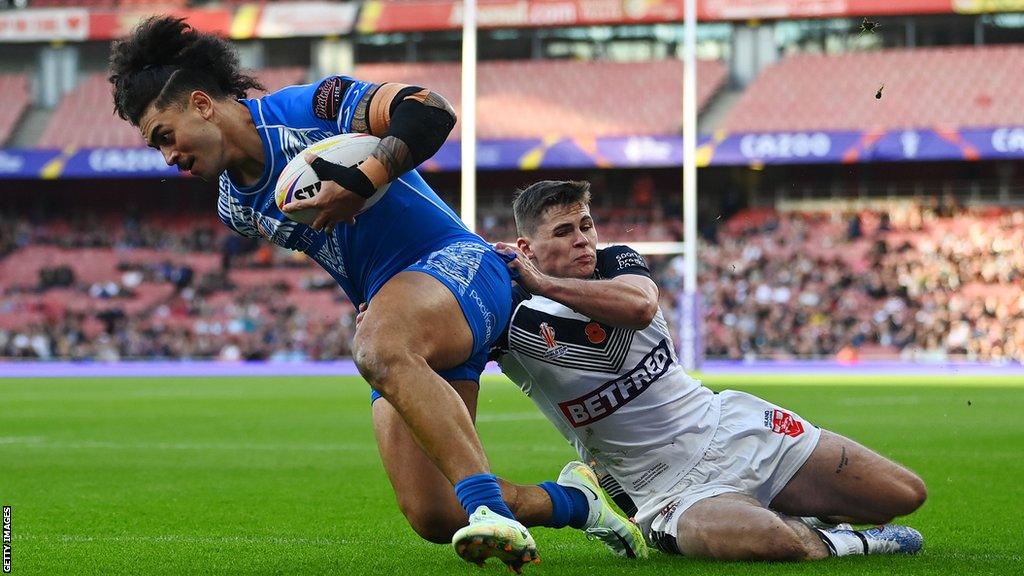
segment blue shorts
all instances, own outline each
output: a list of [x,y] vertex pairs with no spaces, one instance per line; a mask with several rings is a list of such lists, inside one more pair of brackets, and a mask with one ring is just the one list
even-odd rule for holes
[[[511,314],[511,276],[506,264],[506,257],[494,251],[491,246],[478,240],[467,239],[456,241],[433,252],[404,270],[426,273],[442,282],[454,295],[473,334],[473,349],[467,361],[457,367],[437,372],[447,381],[465,380],[478,381],[485,367],[490,349],[503,332]],[[381,396],[376,390],[372,390],[371,402]]]

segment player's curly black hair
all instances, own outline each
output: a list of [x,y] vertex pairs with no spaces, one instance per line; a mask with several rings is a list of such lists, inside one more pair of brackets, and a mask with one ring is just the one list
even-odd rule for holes
[[169,16],[154,16],[140,23],[130,35],[114,43],[109,66],[109,80],[113,85],[114,110],[121,118],[137,125],[148,106],[154,102],[162,109],[195,90],[201,90],[215,98],[233,97],[244,98],[248,89],[263,89],[262,85],[254,78],[241,72],[237,56],[227,42],[213,35],[198,32],[183,19]]

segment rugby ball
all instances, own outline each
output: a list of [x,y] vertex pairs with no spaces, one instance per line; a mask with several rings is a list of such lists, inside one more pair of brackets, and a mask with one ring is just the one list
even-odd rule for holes
[[[330,162],[350,167],[360,164],[375,150],[380,140],[375,136],[359,133],[338,135],[316,142],[291,159],[280,174],[275,189],[275,200],[279,209],[291,201],[313,198],[320,191],[322,183],[305,159],[307,153],[314,154]],[[288,219],[308,225],[313,222],[318,212],[314,208],[291,213],[282,212]],[[386,184],[376,191],[367,201],[360,213],[364,212],[374,205],[383,195],[390,186]]]

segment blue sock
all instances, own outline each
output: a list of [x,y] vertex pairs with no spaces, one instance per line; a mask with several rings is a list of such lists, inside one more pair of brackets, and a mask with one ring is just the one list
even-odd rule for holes
[[555,528],[561,528],[567,526],[575,528],[582,528],[586,523],[589,513],[589,506],[585,495],[579,489],[563,486],[554,482],[548,481],[538,485],[547,492],[552,502],[552,518],[545,526]]
[[487,506],[491,511],[506,518],[515,519],[515,517],[504,501],[502,496],[500,487],[495,476],[488,473],[482,473],[469,476],[455,484],[455,492],[466,513],[470,516],[481,505]]

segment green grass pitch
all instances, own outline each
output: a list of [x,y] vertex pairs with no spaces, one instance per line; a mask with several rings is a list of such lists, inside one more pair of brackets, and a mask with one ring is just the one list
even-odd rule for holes
[[[0,502],[12,506],[12,574],[388,574],[502,574],[504,569],[492,560],[482,572],[458,559],[450,548],[421,542],[403,521],[380,464],[371,430],[367,387],[356,378],[111,379],[0,380]],[[925,551],[918,557],[861,557],[795,565],[744,564],[698,561],[655,554],[646,562],[616,559],[572,530],[534,529],[544,563],[525,569],[533,575],[794,574],[835,575],[888,574],[1024,574],[1021,488],[1024,475],[1024,383],[999,378],[707,378],[710,387],[743,389],[794,410],[816,424],[847,435],[915,469],[927,482],[931,496],[923,509],[905,521],[925,533]],[[550,480],[574,453],[524,396],[504,379],[491,378],[483,383],[478,427],[496,473],[520,482]]]

